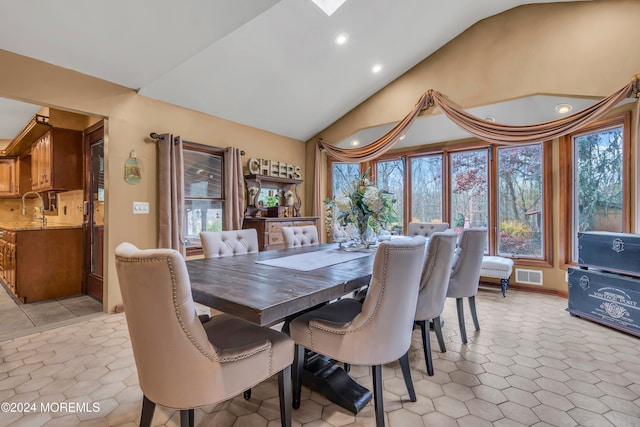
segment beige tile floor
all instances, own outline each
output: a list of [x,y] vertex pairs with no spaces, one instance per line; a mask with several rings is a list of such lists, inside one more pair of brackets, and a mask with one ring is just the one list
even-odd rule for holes
[[[640,426],[640,339],[570,315],[565,311],[567,299],[510,290],[505,299],[496,291],[480,290],[477,299],[481,331],[468,330],[470,342],[466,345],[460,344],[453,301],[448,301],[445,309],[447,353],[434,352],[435,377],[426,376],[419,333],[415,330],[410,355],[412,374],[418,397],[415,403],[409,401],[397,362],[383,367],[386,422],[389,427],[435,426]],[[28,403],[36,412],[23,414],[0,412],[0,426],[133,426],[138,424],[142,395],[139,387],[124,314],[100,316],[80,323],[0,342],[0,403]],[[276,381],[272,379],[254,388],[252,400],[246,402],[241,396],[217,405],[196,409],[196,425],[223,427],[279,427]],[[293,413],[295,427],[339,427],[374,426],[372,405],[368,406],[356,416],[336,406],[315,392],[304,389],[301,408]],[[173,411],[158,407],[153,422],[157,426],[178,426],[180,417]],[[371,388],[369,368],[354,366],[350,374],[364,385]],[[62,411],[62,402],[76,406]]]

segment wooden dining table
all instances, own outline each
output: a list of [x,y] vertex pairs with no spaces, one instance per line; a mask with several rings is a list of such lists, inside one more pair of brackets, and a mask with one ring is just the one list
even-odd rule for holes
[[[190,260],[186,263],[191,282],[193,301],[263,326],[270,326],[283,322],[285,332],[289,320],[301,313],[357,290],[369,284],[372,271],[375,250],[369,250],[368,256],[346,260],[330,265],[306,271],[263,264],[261,262],[272,260],[278,261],[283,258],[308,253],[313,257],[333,250],[339,255],[336,243],[312,246],[268,251],[244,255]],[[336,364],[318,357],[306,363],[303,381],[336,403],[356,414],[371,400],[371,392],[354,381]]]

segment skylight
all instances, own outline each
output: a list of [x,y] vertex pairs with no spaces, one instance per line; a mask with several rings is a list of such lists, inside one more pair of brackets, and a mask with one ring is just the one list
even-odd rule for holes
[[315,4],[329,16],[330,16],[347,0],[312,0]]

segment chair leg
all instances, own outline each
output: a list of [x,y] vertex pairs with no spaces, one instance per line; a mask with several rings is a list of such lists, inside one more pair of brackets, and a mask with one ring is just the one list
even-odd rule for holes
[[417,400],[411,376],[408,356],[408,352],[401,357],[399,361],[400,363],[403,376],[409,395],[411,401],[416,402]]
[[461,337],[462,343],[467,344],[467,339],[465,326],[464,317],[463,298],[456,298],[456,302],[458,319]]
[[291,407],[290,403],[292,400],[292,394],[291,390],[292,386],[291,373],[291,364],[278,373],[278,382],[280,405],[280,409],[281,427],[291,427]]
[[430,333],[429,329],[426,324],[426,321],[417,321],[421,329],[422,341],[425,360],[426,365],[426,369],[429,376],[433,376],[434,374],[432,361],[430,339]]
[[302,377],[304,362],[305,348],[297,344],[295,345],[293,366],[292,381],[293,385],[292,396],[292,407],[297,410],[300,406],[301,395],[302,381]]
[[446,352],[446,348],[443,336],[442,327],[442,323],[439,315],[438,317],[437,317],[433,319],[434,323],[434,331],[436,335],[440,349],[441,354],[442,353]]
[[186,410],[181,410],[180,413],[181,427],[194,427],[194,409],[184,409]]
[[154,412],[156,404],[143,395],[143,403],[142,407],[141,416],[140,427],[150,427]]
[[472,296],[468,298],[469,302],[470,310],[472,318],[474,323],[475,329],[476,331],[480,330],[480,328],[477,315],[475,301],[475,296]]
[[373,387],[373,394],[375,415],[376,423],[376,427],[385,427],[384,415],[383,400],[382,373],[382,369],[381,365],[372,365]]

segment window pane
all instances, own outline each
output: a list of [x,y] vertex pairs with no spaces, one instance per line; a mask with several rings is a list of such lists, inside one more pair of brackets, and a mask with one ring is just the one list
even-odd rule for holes
[[388,229],[399,234],[403,234],[404,214],[404,163],[402,159],[395,159],[397,160],[381,161],[376,164],[377,170],[377,185],[379,189],[388,191],[393,194],[395,201],[393,207],[397,217],[397,222],[388,225]]
[[185,199],[185,225],[184,238],[187,240],[186,247],[197,246],[201,246],[199,235],[200,231],[222,231],[223,211],[223,201],[195,199]]
[[577,231],[602,231],[623,232],[623,126],[616,127],[578,136],[573,138],[574,160],[574,186],[573,196],[574,228],[573,261],[577,261]]
[[184,162],[184,175],[185,197],[222,198],[222,157],[218,155],[185,149],[183,152]]
[[442,201],[443,197],[442,190],[442,155],[436,155],[417,158],[412,158],[411,163],[411,221],[422,222],[427,222],[442,221]]
[[488,182],[487,177],[488,153],[486,149],[482,150],[454,153],[450,156],[451,166],[451,211],[450,226],[458,231],[463,228],[476,227],[488,227]]
[[351,185],[360,175],[360,165],[357,163],[338,163],[334,162],[332,165],[332,196],[342,195],[344,191],[350,191]]
[[515,147],[498,148],[498,187],[497,191],[498,205],[498,255],[515,256],[543,258],[543,214],[544,210],[543,201],[542,144]]

